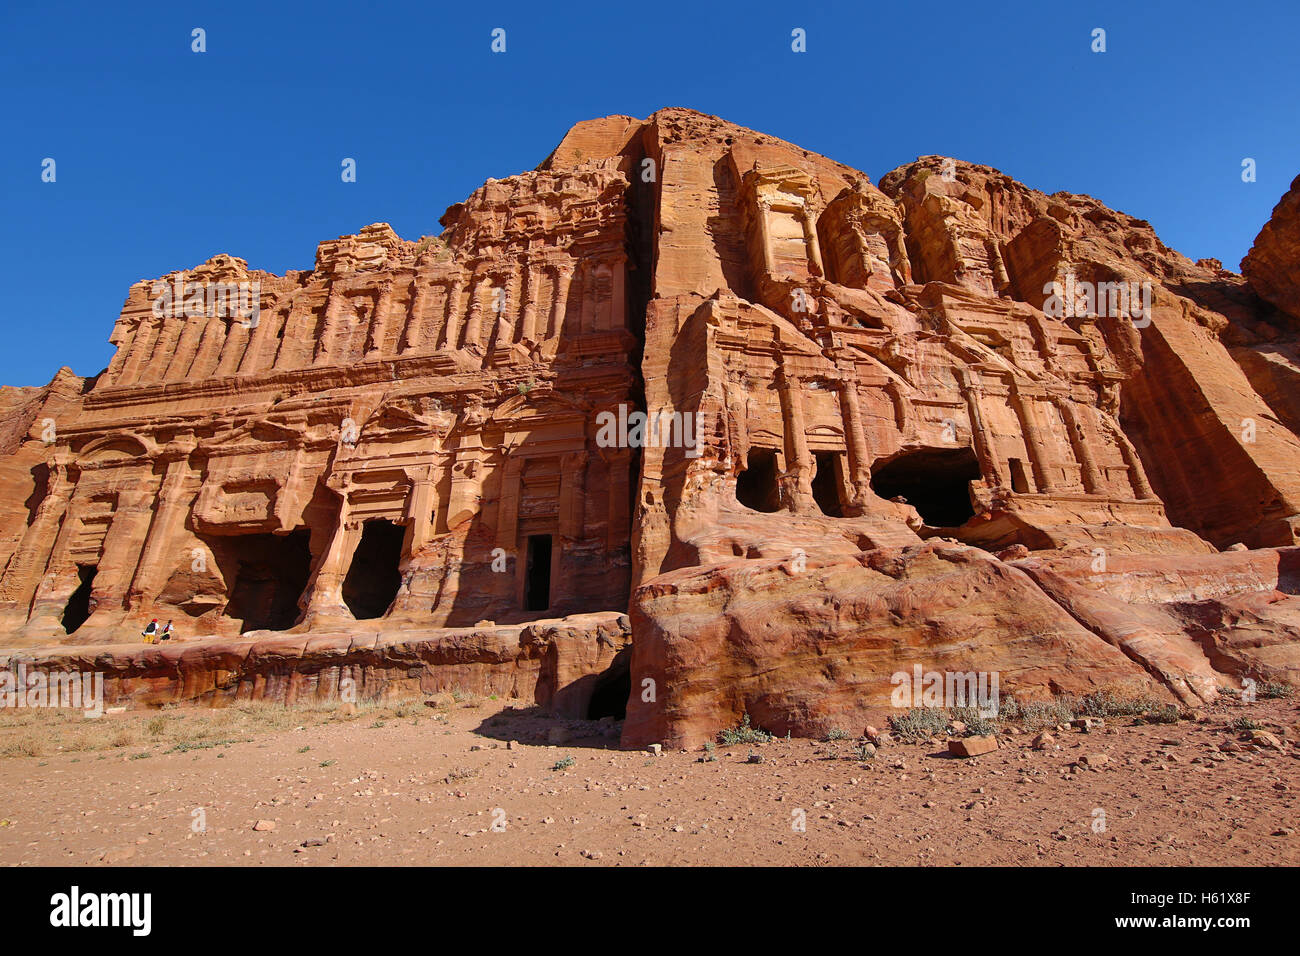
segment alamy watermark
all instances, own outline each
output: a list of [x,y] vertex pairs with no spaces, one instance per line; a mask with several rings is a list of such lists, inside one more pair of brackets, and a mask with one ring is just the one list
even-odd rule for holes
[[1067,273],[1063,281],[1053,280],[1044,285],[1043,292],[1047,297],[1041,310],[1050,318],[1092,317],[1131,318],[1135,328],[1144,328],[1150,325],[1152,312],[1152,285],[1147,281],[1094,282],[1077,280],[1072,273]]
[[697,458],[701,455],[694,413],[654,411],[649,413],[638,411],[628,412],[626,405],[620,405],[617,415],[612,411],[602,411],[596,417],[598,429],[596,440],[598,446],[604,448],[678,447],[686,449],[685,457]]
[[924,671],[921,665],[916,664],[911,673],[904,671],[895,672],[889,681],[895,686],[891,694],[891,705],[897,709],[928,708],[945,709],[975,707],[982,718],[996,717],[999,711],[999,672],[982,672]]
[[47,673],[40,670],[28,670],[26,662],[21,661],[0,672],[0,708],[58,708],[81,709],[87,717],[100,718],[104,712],[104,675],[99,672],[56,671]]
[[247,281],[202,283],[198,282],[185,282],[178,276],[173,283],[156,282],[151,289],[154,297],[152,308],[154,316],[224,318],[238,318],[246,328],[256,328],[260,313],[260,283]]

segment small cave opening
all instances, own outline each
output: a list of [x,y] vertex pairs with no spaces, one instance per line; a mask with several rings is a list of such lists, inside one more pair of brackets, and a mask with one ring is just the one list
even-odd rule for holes
[[955,448],[924,448],[904,453],[873,469],[871,488],[882,498],[890,499],[900,496],[916,509],[925,523],[931,527],[951,528],[961,525],[975,515],[970,496],[969,482],[980,479],[981,475],[977,458],[970,447]]
[[1013,492],[1020,493],[1029,493],[1029,485],[1025,468],[1023,462],[1017,458],[1010,458],[1008,462]]
[[551,605],[550,587],[551,581],[552,547],[552,536],[548,534],[529,535],[527,541],[525,579],[524,608],[527,611],[546,611]]
[[780,495],[777,474],[776,452],[771,449],[754,447],[749,450],[746,462],[746,468],[737,476],[736,496],[739,503],[756,511],[771,513],[780,511]]
[[293,626],[299,615],[298,602],[306,586],[311,571],[310,530],[300,527],[286,535],[264,533],[240,535],[221,539],[210,543],[223,566],[235,565],[234,583],[225,612],[226,616],[241,620],[241,632],[256,630],[283,630]]
[[589,702],[586,718],[595,721],[609,716],[621,721],[626,718],[627,703],[631,693],[630,658],[627,651],[621,651],[614,659],[607,670],[598,677]]
[[816,468],[812,484],[812,490],[815,502],[824,515],[832,517],[843,517],[840,495],[839,454],[835,452],[815,452],[814,459]]
[[361,538],[355,550],[341,589],[342,599],[357,620],[380,618],[387,612],[398,592],[402,580],[399,568],[405,532],[404,528],[387,519],[372,519],[364,522]]
[[77,569],[79,581],[77,588],[70,595],[61,618],[62,625],[66,633],[73,634],[90,616],[90,599],[94,580],[97,570],[96,566],[78,564]]

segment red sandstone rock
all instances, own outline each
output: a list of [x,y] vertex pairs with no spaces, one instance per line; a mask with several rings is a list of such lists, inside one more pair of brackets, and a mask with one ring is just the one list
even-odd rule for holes
[[1296,265],[1300,260],[1300,175],[1292,183],[1289,191],[1281,198],[1241,264],[1243,274],[1260,297],[1275,305],[1295,319],[1300,319],[1300,275],[1297,275]]
[[[107,370],[85,381],[64,370],[44,389],[0,389],[0,618],[11,657],[107,673],[113,701],[337,698],[346,677],[367,697],[464,688],[514,696],[576,716],[628,709],[625,744],[697,744],[747,715],[771,731],[816,734],[882,717],[896,671],[996,672],[1003,692],[1034,697],[1128,683],[1191,704],[1244,674],[1294,680],[1300,670],[1295,558],[1300,521],[1300,356],[1296,326],[1296,187],[1282,200],[1238,276],[1164,247],[1148,224],[1084,196],[1039,193],[988,167],[926,156],[872,183],[856,169],[692,110],[666,109],[645,120],[619,115],[577,124],[537,170],[487,183],[443,215],[440,235],[405,241],[382,222],[319,245],[313,270],[274,277],[228,255],[132,288],[109,339],[118,348]],[[643,410],[667,426],[643,449],[611,437],[602,423]],[[177,641],[143,646],[136,636],[151,618],[177,623]],[[242,311],[257,288],[257,321]]]
[[974,736],[962,738],[953,738],[948,741],[948,749],[951,754],[960,757],[974,757],[993,752],[998,749],[996,736],[988,735],[986,736]]

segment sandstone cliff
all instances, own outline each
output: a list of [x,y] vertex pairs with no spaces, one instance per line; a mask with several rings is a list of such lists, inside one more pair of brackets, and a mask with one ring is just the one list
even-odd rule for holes
[[[365,632],[386,649],[404,632],[419,633],[418,681],[391,679],[391,650],[368,650],[361,672],[368,695],[467,684],[579,710],[614,696],[627,701],[626,743],[696,744],[747,713],[775,732],[818,733],[886,707],[893,673],[912,669],[994,671],[1021,697],[1136,683],[1188,703],[1244,676],[1295,679],[1300,660],[1295,568],[1300,518],[1300,372],[1295,185],[1237,274],[1164,247],[1149,224],[1085,196],[1039,193],[988,167],[926,156],[871,183],[864,174],[790,144],[686,109],[665,109],[644,120],[619,115],[577,124],[536,171],[489,182],[445,214],[440,235],[405,241],[382,223],[319,245],[314,269],[275,277],[229,255],[132,287],[110,339],[118,349],[107,370],[87,384],[63,372],[47,388],[3,393],[0,611],[13,653],[118,673],[121,696],[139,696],[137,674],[178,673],[153,652],[50,649],[131,641],[149,618],[175,619],[194,647],[182,677],[149,684],[152,701],[255,692],[257,666],[238,647],[294,639],[281,670],[316,673],[311,641]],[[502,684],[502,668],[542,659],[527,636],[546,621],[566,635],[547,676]],[[630,614],[631,654],[613,634],[604,614]],[[337,673],[306,684],[317,697],[336,693]]]

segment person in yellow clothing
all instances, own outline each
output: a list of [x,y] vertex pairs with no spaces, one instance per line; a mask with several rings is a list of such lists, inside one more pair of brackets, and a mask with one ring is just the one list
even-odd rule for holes
[[153,619],[146,627],[142,633],[145,643],[153,643],[158,632],[158,624],[157,619]]

